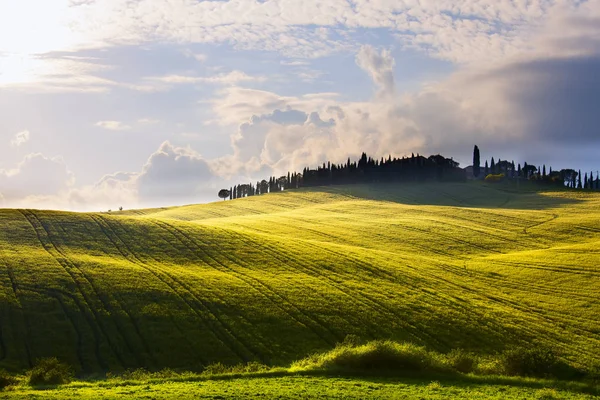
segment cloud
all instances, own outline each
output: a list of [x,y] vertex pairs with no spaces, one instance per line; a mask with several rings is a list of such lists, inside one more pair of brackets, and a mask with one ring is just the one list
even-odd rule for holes
[[136,121],[140,124],[147,125],[154,125],[160,123],[161,121],[157,119],[149,118],[141,118],[143,119],[138,119],[138,121]]
[[107,120],[103,121],[99,121],[94,125],[96,126],[104,129],[116,131],[121,131],[130,130],[133,128],[132,127],[119,121],[110,120]]
[[74,184],[74,175],[67,167],[63,160],[58,157],[53,158],[47,157],[39,153],[33,153],[28,155],[14,168],[6,170],[0,170],[0,190],[5,201],[10,202],[33,195],[52,195],[69,188]]
[[30,140],[30,132],[27,130],[23,130],[25,131],[18,132],[13,138],[10,143],[12,147],[18,147],[24,144]]
[[201,63],[204,63],[208,58],[209,57],[205,54],[199,53],[195,53],[188,49],[186,49],[181,52],[186,56],[186,57],[195,59],[197,61]]
[[[248,0],[227,1],[147,0],[133,2],[126,0],[96,1],[82,1],[75,5],[66,1],[50,2],[46,0],[22,0],[17,3],[11,2],[0,3],[0,40],[0,47],[9,52],[41,53],[53,50],[74,50],[85,48],[141,44],[151,42],[190,43],[229,43],[236,48],[275,51],[292,58],[317,58],[337,51],[357,51],[357,38],[365,37],[364,30],[385,30],[396,36],[400,46],[424,51],[433,56],[462,64],[497,61],[528,49],[532,28],[539,26],[554,15],[565,11],[584,10],[589,14],[598,10],[598,1],[563,0],[559,1],[539,0],[520,2],[509,0],[487,1],[468,0],[446,1],[385,1],[355,0],[351,2],[344,0],[290,2],[285,0],[262,1]],[[45,32],[43,37],[28,34],[35,29]],[[30,12],[31,8],[37,11],[35,17]],[[23,38],[17,44],[13,37]]]
[[157,204],[193,203],[213,199],[221,185],[221,179],[216,178],[209,164],[196,152],[189,148],[176,147],[167,141],[162,143],[158,150],[151,155],[143,167],[141,173],[137,176],[135,181],[141,202]]
[[179,84],[194,84],[205,83],[225,85],[233,85],[242,82],[263,82],[267,79],[262,76],[252,76],[240,71],[235,70],[230,72],[206,77],[179,75],[171,75],[156,77],[147,77],[146,80],[151,81],[174,85]]
[[380,89],[380,95],[385,96],[390,96],[394,94],[395,88],[393,70],[395,62],[389,50],[383,50],[379,54],[371,45],[366,45],[361,47],[356,57],[356,62],[359,67],[368,73],[375,83]]

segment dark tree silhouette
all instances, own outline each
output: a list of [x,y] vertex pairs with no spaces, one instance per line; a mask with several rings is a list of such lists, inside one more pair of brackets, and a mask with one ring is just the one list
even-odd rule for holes
[[[304,187],[338,185],[379,182],[389,184],[409,182],[458,182],[467,180],[466,171],[460,168],[458,163],[439,154],[426,157],[413,153],[407,157],[396,158],[391,156],[374,159],[363,152],[358,160],[353,162],[349,157],[345,163],[324,162],[314,169],[306,167],[299,173],[290,171],[278,178],[274,176],[256,182],[256,186],[246,183],[232,186],[228,193],[229,199],[234,199]],[[578,184],[582,188],[581,175],[572,169],[555,171],[550,167],[550,174],[546,175],[546,164],[542,168],[524,163],[522,169],[520,162],[515,169],[515,162],[491,158],[491,169],[486,159],[484,173],[486,177],[491,173],[504,173],[506,179],[523,178],[537,184],[549,184],[566,185],[573,188]],[[478,146],[473,147],[473,176],[477,177],[481,174],[480,155]],[[585,179],[585,187],[590,189],[600,184],[600,179],[593,180],[593,172]]]
[[477,178],[480,174],[480,151],[477,145],[474,146],[473,157],[473,176]]
[[218,193],[218,197],[222,198],[224,201],[228,198],[230,197],[230,191],[227,189],[221,189]]

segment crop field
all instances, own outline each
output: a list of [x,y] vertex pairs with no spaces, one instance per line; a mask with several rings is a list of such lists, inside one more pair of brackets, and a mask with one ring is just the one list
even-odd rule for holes
[[0,210],[0,368],[21,372],[42,357],[57,356],[82,375],[143,367],[152,371],[164,368],[199,370],[212,363],[235,364],[254,360],[272,366],[285,366],[314,352],[328,350],[350,333],[366,340],[383,339],[412,342],[442,353],[458,347],[482,354],[500,351],[509,346],[536,344],[555,348],[574,365],[600,364],[600,194],[578,191],[540,191],[467,183],[455,184],[380,186],[360,185],[305,189],[202,205],[106,213],[74,213],[32,210]]

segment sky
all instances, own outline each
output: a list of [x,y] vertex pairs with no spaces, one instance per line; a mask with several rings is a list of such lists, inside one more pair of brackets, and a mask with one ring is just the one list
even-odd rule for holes
[[366,152],[373,157],[441,154],[459,161],[463,168],[471,164],[473,145],[479,145],[482,158],[593,171],[600,170],[600,1],[558,0],[217,0],[0,0],[0,206],[62,209],[80,211],[161,206],[217,201],[218,189],[320,165],[325,161],[340,162]]

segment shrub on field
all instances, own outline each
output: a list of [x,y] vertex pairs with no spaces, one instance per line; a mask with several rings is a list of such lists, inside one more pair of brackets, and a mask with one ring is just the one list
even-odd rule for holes
[[375,341],[359,346],[339,346],[329,352],[319,355],[310,356],[293,364],[291,370],[375,370],[417,372],[450,370],[440,357],[434,353],[428,352],[425,348],[409,343],[398,343],[390,341]]
[[518,347],[504,351],[500,356],[500,362],[504,373],[508,375],[512,375],[538,377],[573,378],[577,376],[579,372],[573,367],[561,360],[554,350],[537,347],[525,348]]
[[221,363],[220,362],[208,365],[202,373],[206,375],[213,375],[235,373],[247,373],[264,372],[270,370],[270,367],[258,362],[253,361],[245,364],[239,364],[232,366],[228,366]]
[[345,336],[344,340],[340,343],[337,344],[338,347],[342,346],[343,347],[357,347],[365,343],[359,338],[361,337],[358,336],[353,334],[349,334]]
[[10,374],[6,371],[4,370],[0,370],[0,389],[3,389],[7,387],[13,385],[17,385],[18,381],[15,376],[14,376]]
[[28,383],[33,386],[40,385],[55,385],[69,383],[73,377],[73,373],[70,366],[60,362],[57,358],[53,357],[51,358],[46,358],[40,359],[32,369],[28,373]]
[[478,361],[477,357],[473,354],[464,351],[460,349],[455,349],[446,355],[447,365],[453,370],[462,373],[469,373],[473,372],[476,366]]
[[502,173],[503,174],[488,174],[485,178],[485,182],[490,182],[494,183],[502,181],[505,177],[506,176]]

